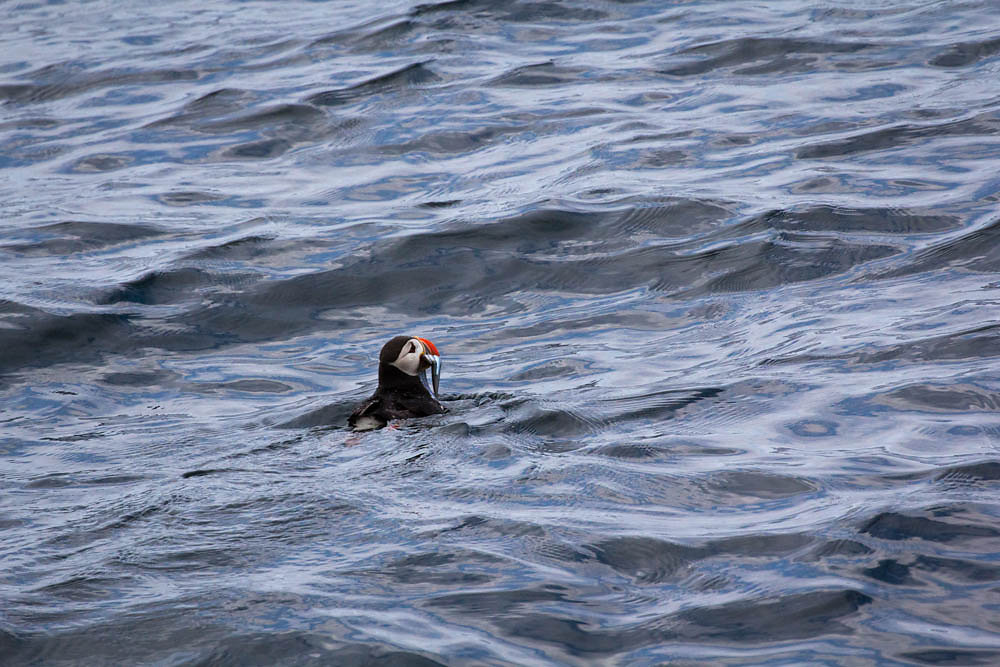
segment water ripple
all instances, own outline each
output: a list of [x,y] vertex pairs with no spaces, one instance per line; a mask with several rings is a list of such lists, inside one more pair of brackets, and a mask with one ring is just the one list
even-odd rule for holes
[[[994,664],[1000,657],[994,614],[1000,544],[1000,460],[997,215],[1000,99],[988,91],[1000,54],[1000,23],[990,2],[712,3],[489,1],[282,3],[132,5],[19,3],[0,11],[6,49],[0,57],[0,204],[0,358],[3,563],[0,648],[5,664],[133,663],[306,664],[929,664]],[[442,396],[450,412],[364,434],[347,432],[345,419],[374,386],[378,348],[397,333],[426,336],[443,351]]]

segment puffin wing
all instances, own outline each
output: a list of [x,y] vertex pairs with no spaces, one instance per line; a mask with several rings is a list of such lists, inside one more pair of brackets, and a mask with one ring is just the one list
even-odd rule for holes
[[373,395],[362,403],[348,418],[348,425],[353,428],[360,426],[371,428],[373,427],[367,422],[370,422],[377,419],[370,413],[374,413],[380,402],[377,395]]

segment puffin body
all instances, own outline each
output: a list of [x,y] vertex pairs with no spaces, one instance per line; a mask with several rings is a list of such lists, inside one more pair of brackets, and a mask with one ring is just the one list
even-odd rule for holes
[[[425,416],[447,412],[436,396],[438,391],[440,367],[440,355],[435,345],[428,340],[412,336],[396,336],[386,343],[380,352],[378,372],[379,385],[373,395],[360,405],[348,419],[348,425],[355,430],[369,430],[384,427],[390,420]],[[430,389],[426,384],[425,373],[429,368],[432,373],[432,385]]]

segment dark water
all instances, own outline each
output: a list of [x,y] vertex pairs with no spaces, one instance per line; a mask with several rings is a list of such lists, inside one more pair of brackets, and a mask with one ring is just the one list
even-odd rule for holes
[[[992,1],[871,0],[743,2],[568,1],[128,3],[96,2],[0,4],[0,285],[1,452],[0,660],[4,665],[117,664],[998,664],[1000,647],[1000,14]],[[379,346],[398,332],[427,336],[443,351],[447,414],[360,436],[345,431],[344,418],[371,391]]]

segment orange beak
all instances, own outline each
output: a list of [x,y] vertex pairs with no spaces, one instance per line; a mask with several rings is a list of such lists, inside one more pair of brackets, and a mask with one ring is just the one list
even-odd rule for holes
[[416,337],[425,347],[428,352],[436,356],[440,356],[439,352],[435,345],[430,341],[424,338]]

